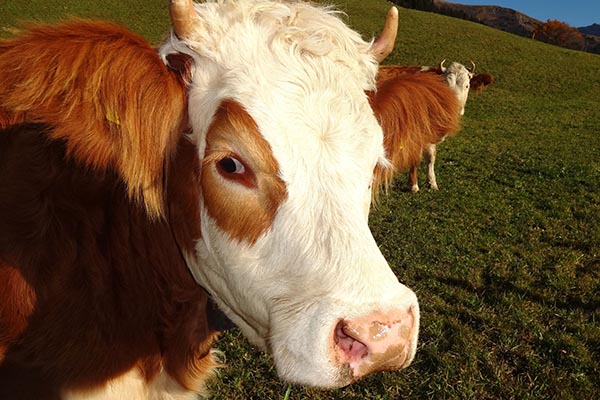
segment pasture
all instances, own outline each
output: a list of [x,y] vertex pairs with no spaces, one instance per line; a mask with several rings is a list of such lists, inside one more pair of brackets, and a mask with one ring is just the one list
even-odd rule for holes
[[[474,59],[478,72],[492,72],[496,82],[480,94],[470,94],[460,134],[438,145],[437,174],[440,192],[432,192],[425,183],[417,196],[406,191],[406,173],[399,174],[389,194],[381,195],[370,219],[376,240],[400,280],[418,293],[422,314],[420,342],[415,362],[405,371],[377,374],[344,389],[324,391],[289,385],[278,380],[270,359],[249,345],[236,329],[222,335],[218,344],[228,365],[210,385],[214,399],[600,399],[600,56],[568,50],[525,39],[473,23],[429,13],[400,9],[400,27],[395,50],[385,63],[409,65],[436,65],[444,58],[465,63]],[[52,21],[69,16],[105,18],[121,22],[157,45],[169,27],[165,0],[139,2],[131,0],[94,2],[89,0],[49,1],[3,0],[0,4],[0,35],[5,36],[18,19]],[[336,0],[336,4],[347,13],[348,22],[368,38],[378,33],[390,4],[382,0]],[[423,168],[419,180],[426,182]]]

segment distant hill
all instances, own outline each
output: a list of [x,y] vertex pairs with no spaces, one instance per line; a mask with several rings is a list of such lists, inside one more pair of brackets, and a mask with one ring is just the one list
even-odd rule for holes
[[[473,21],[510,33],[525,37],[532,38],[534,30],[541,26],[544,22],[510,8],[491,5],[467,5],[441,0],[390,0],[403,7],[419,9]],[[584,42],[582,50],[593,53],[600,54],[600,24],[594,24],[588,27],[576,28],[583,36]]]
[[593,24],[585,27],[580,27],[576,29],[583,34],[589,35],[600,36],[600,24],[596,23]]
[[433,0],[433,2],[439,9],[448,9],[463,12],[468,15],[474,20],[486,25],[505,31],[526,37],[531,37],[534,30],[538,27],[543,24],[543,22],[510,8],[490,5],[491,6],[466,5],[440,0]]

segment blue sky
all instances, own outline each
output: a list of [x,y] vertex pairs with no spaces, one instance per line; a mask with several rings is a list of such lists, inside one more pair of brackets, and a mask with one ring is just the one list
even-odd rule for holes
[[588,26],[594,23],[600,23],[600,0],[450,0],[450,2],[473,5],[495,5],[514,9],[544,22],[549,19],[556,19],[565,22],[571,26],[576,27]]

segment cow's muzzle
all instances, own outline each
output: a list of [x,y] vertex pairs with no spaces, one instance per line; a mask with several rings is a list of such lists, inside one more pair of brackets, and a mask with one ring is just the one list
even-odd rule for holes
[[348,320],[342,319],[338,321],[334,328],[332,337],[334,357],[337,362],[350,368],[352,372],[352,380],[356,380],[373,372],[388,370],[396,370],[404,368],[410,364],[415,354],[418,326],[418,304],[414,303],[403,309],[396,309],[385,312],[376,311],[354,319]]

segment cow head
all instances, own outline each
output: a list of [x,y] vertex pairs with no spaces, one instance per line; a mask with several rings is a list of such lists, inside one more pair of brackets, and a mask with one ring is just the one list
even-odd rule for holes
[[201,237],[188,263],[196,280],[212,294],[223,311],[239,326],[249,340],[272,354],[279,375],[288,381],[323,387],[341,387],[373,371],[404,368],[415,355],[420,311],[415,294],[397,280],[377,246],[366,222],[374,168],[387,167],[381,131],[364,91],[373,90],[377,65],[391,50],[397,30],[397,9],[391,9],[382,35],[372,43],[366,42],[339,19],[335,11],[298,2],[243,0],[225,0],[194,5],[189,1],[170,1],[174,32],[160,50],[164,59],[171,53],[183,52],[193,59],[188,95],[190,123],[201,161],[200,183]]
[[472,66],[469,70],[463,65],[454,61],[449,67],[444,67],[445,59],[440,64],[440,69],[445,76],[445,79],[448,84],[455,92],[461,106],[461,110],[460,115],[464,115],[465,106],[467,101],[470,85],[470,80],[473,76],[475,69],[475,64],[471,61]]

